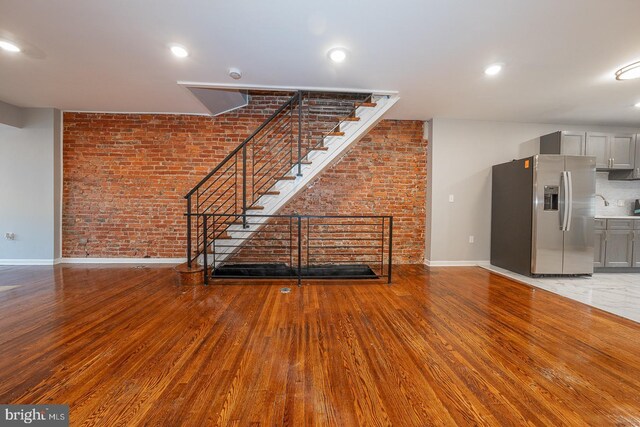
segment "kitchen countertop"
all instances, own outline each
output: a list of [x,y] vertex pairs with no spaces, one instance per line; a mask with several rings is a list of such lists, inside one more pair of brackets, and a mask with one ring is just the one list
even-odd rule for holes
[[627,215],[623,216],[603,215],[596,215],[595,218],[598,219],[640,219],[640,216]]

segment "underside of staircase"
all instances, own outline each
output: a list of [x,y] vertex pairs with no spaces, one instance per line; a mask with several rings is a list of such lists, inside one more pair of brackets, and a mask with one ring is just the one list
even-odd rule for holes
[[[188,271],[202,272],[205,279],[223,271],[222,267],[231,265],[235,258],[241,258],[247,247],[268,240],[271,246],[264,246],[262,252],[268,264],[269,255],[280,253],[280,241],[288,241],[288,257],[283,256],[283,265],[301,275],[302,267],[295,269],[295,263],[302,265],[304,257],[300,246],[307,244],[306,271],[309,275],[313,266],[309,264],[309,247],[314,248],[312,240],[326,241],[339,235],[340,245],[347,241],[352,247],[359,233],[372,233],[379,228],[380,217],[336,217],[332,219],[316,217],[310,218],[302,214],[280,216],[280,210],[295,196],[302,191],[326,169],[346,154],[349,149],[381,120],[384,114],[400,99],[394,95],[311,92],[299,92],[295,94],[187,194],[187,241]],[[327,264],[337,265],[346,264],[341,255],[333,260],[322,258],[325,270]],[[316,238],[312,233],[333,233]],[[386,244],[383,230],[382,244]],[[286,271],[277,268],[269,271]],[[303,226],[306,235],[302,236]],[[380,225],[385,226],[383,218]]]

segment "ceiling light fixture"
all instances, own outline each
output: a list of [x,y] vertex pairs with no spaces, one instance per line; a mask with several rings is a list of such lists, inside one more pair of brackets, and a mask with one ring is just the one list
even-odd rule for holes
[[10,42],[6,41],[0,40],[0,48],[1,48],[6,51],[11,52],[20,52],[21,50],[18,46]]
[[337,47],[330,49],[328,52],[328,56],[332,61],[336,63],[340,63],[344,61],[347,57],[347,53],[345,49],[341,47]]
[[615,76],[616,80],[628,80],[633,79],[640,78],[640,61],[636,62],[621,68],[615,72]]
[[636,108],[640,108],[640,102],[637,102],[635,105]]
[[489,76],[494,76],[498,74],[502,71],[502,67],[503,68],[501,64],[492,64],[485,69],[484,73]]
[[173,54],[174,55],[179,58],[184,58],[188,56],[189,54],[187,50],[183,47],[178,45],[174,45],[170,47],[170,49]]

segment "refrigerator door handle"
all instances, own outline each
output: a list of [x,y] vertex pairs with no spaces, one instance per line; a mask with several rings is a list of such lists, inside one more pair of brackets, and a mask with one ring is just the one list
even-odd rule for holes
[[568,192],[566,197],[568,204],[567,213],[565,218],[566,222],[566,226],[565,231],[570,231],[571,227],[571,221],[573,213],[573,190],[572,175],[570,171],[565,172],[568,184]]
[[565,232],[567,229],[568,213],[569,203],[568,199],[569,191],[567,171],[563,171],[561,174],[562,201],[561,219],[561,223],[560,230]]

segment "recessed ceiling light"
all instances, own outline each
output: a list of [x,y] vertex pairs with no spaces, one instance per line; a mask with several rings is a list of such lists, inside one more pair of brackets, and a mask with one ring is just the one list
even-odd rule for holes
[[1,48],[6,51],[13,52],[20,52],[21,50],[18,46],[10,42],[0,40],[0,48]]
[[640,61],[621,68],[615,72],[615,76],[617,80],[626,80],[640,78]]
[[187,50],[183,47],[178,45],[172,45],[170,49],[173,54],[177,57],[182,58],[187,57],[189,54]]
[[328,53],[328,57],[334,62],[339,63],[343,62],[346,58],[347,57],[347,53],[345,49],[341,47],[337,47],[330,49]]
[[639,102],[635,104],[636,109],[637,108],[640,108],[640,102]]
[[485,69],[484,73],[489,76],[494,76],[498,74],[502,71],[502,65],[500,64],[492,64]]

